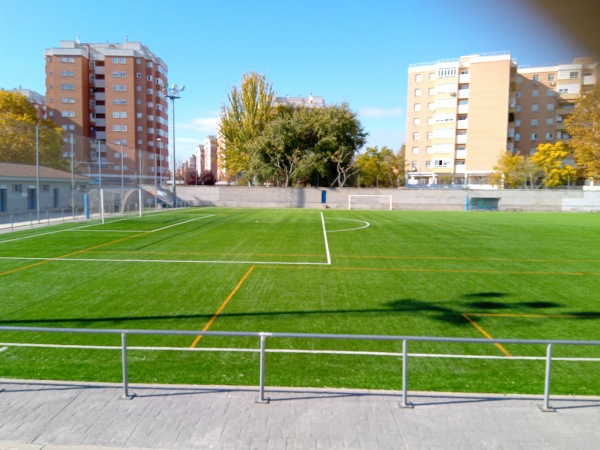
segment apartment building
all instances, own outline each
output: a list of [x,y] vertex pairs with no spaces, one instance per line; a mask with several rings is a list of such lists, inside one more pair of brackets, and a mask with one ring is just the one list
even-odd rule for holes
[[407,180],[408,184],[456,184],[487,185],[489,176],[502,153],[506,151],[528,155],[536,151],[538,144],[568,140],[563,121],[574,106],[574,100],[593,85],[598,78],[598,64],[590,59],[578,58],[571,64],[550,67],[520,68],[508,52],[489,54],[464,56],[456,59],[411,65],[408,70],[407,136],[406,140]]
[[[61,41],[59,47],[45,50],[46,68],[46,101],[48,116],[69,135],[74,136],[76,158],[81,160],[91,176],[102,175],[102,182],[120,182],[123,176],[133,183],[154,183],[156,176],[166,180],[168,172],[168,104],[162,90],[167,86],[167,64],[139,42],[109,43],[83,43],[77,41]],[[67,146],[66,157],[70,154]]]

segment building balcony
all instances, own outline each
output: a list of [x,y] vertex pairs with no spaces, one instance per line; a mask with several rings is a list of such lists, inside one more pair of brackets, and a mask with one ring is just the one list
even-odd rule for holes
[[466,150],[457,150],[456,153],[456,159],[466,159],[466,154],[467,156]]
[[464,99],[469,98],[469,94],[470,90],[468,89],[460,89],[458,92],[458,98],[460,99]]
[[460,165],[456,165],[455,168],[454,172],[457,173],[466,173],[466,166],[463,164],[458,164]]
[[103,92],[98,92],[94,94],[93,97],[96,101],[96,102],[101,101],[105,101],[105,93]]
[[456,143],[459,144],[466,144],[467,142],[467,135],[457,135],[456,138]]
[[459,75],[459,83],[469,83],[470,81],[470,74],[463,74]]
[[468,113],[469,110],[468,105],[458,105],[457,111],[459,114]]
[[592,75],[588,75],[583,77],[583,84],[586,85],[592,85],[596,83],[596,77]]
[[467,129],[468,127],[468,119],[464,119],[466,120],[459,120],[458,119],[456,128],[459,129]]

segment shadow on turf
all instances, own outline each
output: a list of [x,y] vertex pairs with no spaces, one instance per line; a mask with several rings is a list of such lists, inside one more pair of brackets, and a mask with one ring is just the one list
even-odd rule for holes
[[[558,303],[543,301],[521,302],[501,302],[484,300],[469,302],[465,304],[458,303],[452,308],[410,298],[405,299],[399,299],[384,303],[382,308],[360,309],[348,309],[301,311],[277,311],[228,313],[224,312],[219,315],[223,319],[228,318],[256,316],[289,316],[339,314],[360,314],[385,313],[428,312],[433,313],[432,319],[459,326],[470,324],[463,316],[465,308],[481,310],[501,310],[518,307],[529,309],[557,308],[564,306]],[[113,325],[136,321],[155,321],[188,319],[195,320],[209,320],[214,314],[181,314],[179,315],[162,315],[111,317],[46,318],[32,319],[8,319],[0,320],[0,325],[10,325],[14,326],[31,324],[61,324],[65,325],[99,323],[105,322]],[[574,312],[560,312],[563,314],[572,316],[576,319],[600,319],[600,312],[596,311]],[[498,292],[481,292],[465,295],[466,298],[500,298],[509,294]],[[470,318],[475,321],[479,319],[474,315]],[[468,311],[472,314],[477,311]]]

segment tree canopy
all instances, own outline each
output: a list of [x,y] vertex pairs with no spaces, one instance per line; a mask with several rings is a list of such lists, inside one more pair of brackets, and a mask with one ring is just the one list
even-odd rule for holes
[[219,132],[222,139],[220,143],[220,149],[224,162],[224,167],[227,173],[232,175],[249,170],[251,156],[249,146],[254,139],[261,134],[267,123],[273,118],[273,103],[274,95],[271,85],[266,76],[252,72],[242,75],[240,86],[234,86],[228,95],[229,105],[223,106],[220,117]]
[[575,106],[573,114],[565,120],[568,131],[572,138],[569,144],[573,151],[576,162],[581,169],[583,175],[589,178],[600,179],[600,84],[596,84],[593,89],[577,100]]
[[63,144],[61,129],[56,127],[52,121],[38,118],[35,108],[23,95],[17,92],[0,91],[0,161],[28,164],[34,164],[36,160],[36,127],[39,146],[40,164],[58,168],[66,167],[66,163],[61,156]]
[[559,141],[555,144],[540,144],[536,152],[529,159],[538,166],[543,176],[542,181],[542,185],[546,187],[552,187],[563,186],[570,182],[577,180],[577,174],[575,168],[569,165],[564,164],[564,160],[570,153],[563,143]]
[[405,167],[404,152],[404,148],[396,153],[391,149],[385,146],[380,149],[377,147],[368,147],[364,153],[357,157],[357,164],[359,168],[361,186],[370,187],[376,186],[381,187],[392,187],[396,185],[400,185],[400,180],[404,178]]

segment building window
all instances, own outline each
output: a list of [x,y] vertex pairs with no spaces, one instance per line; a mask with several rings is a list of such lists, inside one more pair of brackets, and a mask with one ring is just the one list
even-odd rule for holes
[[534,112],[538,111],[539,109],[539,105],[537,104],[532,104],[531,107],[531,111]]
[[518,98],[522,98],[522,92],[519,90],[517,90],[516,93],[516,97]]
[[136,59],[136,64],[141,64],[141,59],[139,58]]
[[415,82],[421,82],[422,80],[422,74],[416,74],[415,77]]
[[553,89],[549,89],[547,93],[547,95],[552,97],[555,96],[555,91]]
[[521,126],[521,119],[516,119],[515,122],[515,127],[517,127]]
[[142,86],[136,86],[136,91],[141,92],[142,90]]
[[22,185],[20,184],[13,184],[13,192],[22,192],[23,188],[22,190]]
[[414,95],[417,96],[421,96],[421,89],[418,89],[418,88],[414,90]]
[[126,85],[120,85],[120,91],[126,91]]
[[113,125],[113,131],[114,131],[118,132],[119,130],[119,125]]
[[126,103],[126,99],[120,99],[120,103],[121,105],[125,105]]
[[546,110],[549,111],[553,111],[554,109],[554,103],[548,103],[546,106]]
[[413,140],[419,140],[420,137],[419,132],[413,132],[413,136],[412,134]]
[[115,71],[116,72],[113,72],[112,76],[114,77],[112,78],[117,78],[119,77],[119,73]]
[[417,147],[412,147],[412,154],[419,154],[419,148]]
[[119,99],[115,98],[114,100],[113,98],[113,104],[119,104]]
[[530,121],[531,126],[537,126],[538,124],[538,119],[531,119],[531,123]]
[[433,138],[433,132],[429,131],[428,131],[426,136],[427,140],[432,140]]
[[515,110],[515,112],[521,112],[522,108],[522,106],[520,105],[516,105]]
[[124,58],[120,58],[119,60],[120,64],[124,64],[126,63],[126,59]]
[[553,133],[549,132],[547,133],[546,134],[546,139],[548,140],[552,140],[553,138]]
[[432,81],[436,79],[436,77],[435,73],[431,72],[433,73],[429,73],[429,81]]
[[138,132],[142,132],[143,131],[143,127],[141,126],[137,126],[137,130]]
[[113,85],[112,88],[113,91],[119,91],[119,85]]
[[554,119],[552,118],[547,118],[546,121],[546,125],[554,125]]
[[127,113],[125,112],[120,112],[120,118],[127,118]]
[[152,75],[148,75],[147,77],[147,81],[152,82],[153,80],[153,79]]
[[139,112],[137,114],[137,118],[140,119],[143,117],[143,114]]
[[418,167],[418,161],[411,161],[411,166],[413,169],[417,169]]
[[435,109],[435,103],[431,102],[429,102],[428,105],[428,110],[430,111],[434,111]]
[[432,117],[428,117],[427,120],[427,124],[429,125],[433,125],[434,123],[434,118]]
[[120,72],[120,77],[122,78],[126,78],[126,72]]
[[127,130],[127,126],[125,125],[121,125],[120,127],[120,131],[122,132],[126,132]]
[[536,89],[532,91],[532,97],[539,97],[539,90]]
[[430,168],[431,166],[431,161],[426,161],[425,166],[426,168]]
[[548,74],[548,82],[554,82],[555,80],[555,75],[553,74]]
[[415,103],[414,106],[414,111],[421,111],[421,104],[419,103]]
[[112,118],[119,118],[119,112],[113,112],[112,116],[114,117]]
[[579,77],[579,71],[571,71],[569,74],[569,78],[572,79],[580,78]]
[[531,139],[532,141],[536,141],[538,137],[537,133],[531,133]]
[[140,73],[136,73],[136,77],[138,78],[142,78],[142,74]]
[[413,125],[417,125],[416,126],[420,125],[420,118],[414,118],[413,121]]
[[152,68],[153,67],[153,63],[150,61],[148,61],[146,65],[147,65],[148,68]]
[[514,140],[518,142],[519,140],[520,142],[520,133],[515,133]]
[[442,69],[438,69],[437,77],[442,78],[454,77],[456,76],[457,70],[456,68],[440,68]]

